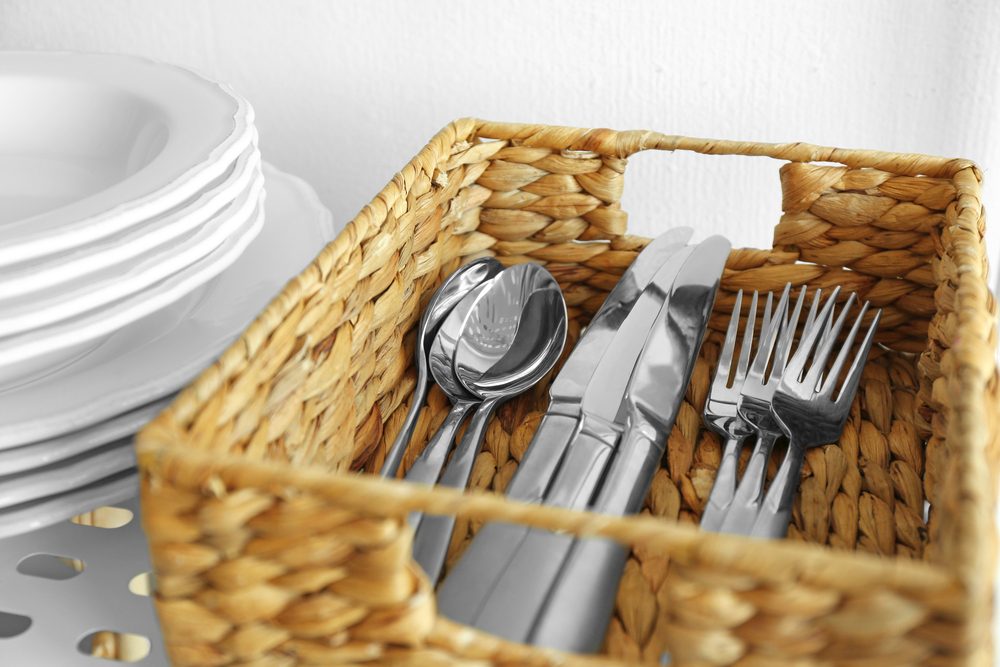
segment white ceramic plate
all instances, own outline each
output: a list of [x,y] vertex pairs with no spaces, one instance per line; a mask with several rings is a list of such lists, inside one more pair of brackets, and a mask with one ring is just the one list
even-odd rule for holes
[[112,309],[119,308],[115,302],[136,295],[147,301],[156,298],[156,290],[148,288],[191,267],[220,247],[246,226],[256,210],[263,186],[263,177],[258,174],[245,191],[209,221],[166,245],[124,262],[106,267],[68,285],[58,285],[36,292],[0,300],[0,350],[4,344],[1,338],[25,332],[37,337],[39,329],[60,322],[76,325],[77,317],[82,314],[113,304]]
[[225,172],[252,140],[253,113],[248,103],[224,85],[210,81],[186,69],[131,56],[41,52],[0,52],[0,159],[0,267],[65,250],[123,230],[158,215],[192,197]]
[[184,386],[217,357],[285,285],[306,266],[335,235],[331,216],[307,183],[264,164],[267,195],[265,227],[236,263],[210,283],[205,293],[192,301],[191,297],[120,330],[97,347],[61,369],[28,384],[0,392],[0,448],[10,448],[82,429],[161,397]]
[[90,508],[112,505],[127,500],[136,494],[138,483],[138,473],[134,468],[102,479],[89,485],[36,501],[6,509],[0,511],[0,539],[39,529],[70,518]]
[[[39,469],[0,478],[0,510],[5,509],[83,487],[115,474],[136,467],[135,454],[131,436],[110,443],[99,449]],[[80,511],[84,511],[86,507],[79,507]]]
[[254,141],[237,159],[228,171],[196,196],[159,216],[121,232],[70,250],[20,263],[0,271],[0,299],[8,299],[74,281],[107,267],[119,264],[169,243],[204,224],[248,189],[259,173],[260,153]]
[[9,449],[0,450],[0,476],[11,475],[40,468],[90,452],[122,438],[129,438],[169,405],[173,398],[173,393],[167,397],[142,406],[89,427],[53,438]]
[[202,258],[148,288],[103,308],[48,326],[0,339],[0,390],[18,385],[65,362],[68,357],[75,357],[104,338],[138,320],[166,308],[210,281],[238,259],[263,226],[264,211],[263,206],[264,192],[260,192],[251,216],[218,247]]

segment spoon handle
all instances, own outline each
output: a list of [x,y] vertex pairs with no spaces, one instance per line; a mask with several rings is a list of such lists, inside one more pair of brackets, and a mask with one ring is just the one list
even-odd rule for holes
[[425,354],[417,363],[417,379],[411,399],[411,403],[402,426],[387,454],[379,474],[383,477],[395,477],[402,462],[403,457],[415,429],[420,411],[426,400],[429,387],[429,379]]
[[[483,442],[490,419],[500,401],[499,397],[485,400],[473,416],[460,444],[452,456],[439,481],[439,485],[455,488],[463,488],[467,485],[475,459]],[[450,515],[435,515],[425,517],[420,523],[414,539],[413,551],[415,559],[425,571],[432,584],[436,583],[443,569],[455,522],[455,517]]]
[[[458,428],[464,420],[468,412],[477,402],[461,400],[456,402],[443,423],[405,476],[406,481],[431,485],[437,482]],[[412,512],[409,517],[410,525],[416,529],[420,523],[423,516],[421,512]]]

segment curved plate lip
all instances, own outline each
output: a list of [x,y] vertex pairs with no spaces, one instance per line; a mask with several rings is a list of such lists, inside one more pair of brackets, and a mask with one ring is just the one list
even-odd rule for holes
[[80,488],[136,466],[135,452],[130,436],[103,445],[99,448],[46,466],[5,477],[0,485],[0,511],[62,493],[67,490]]
[[115,416],[86,428],[51,438],[8,449],[0,449],[0,477],[18,474],[28,474],[37,469],[47,467],[100,448],[133,435],[161,411],[166,408],[175,396],[171,395]]
[[69,519],[90,507],[113,506],[134,496],[138,488],[138,471],[133,468],[125,471],[116,473],[88,485],[45,498],[20,506],[0,510],[0,539],[42,528]]
[[[122,265],[107,267],[99,282],[88,284],[85,280],[79,289],[59,289],[44,295],[32,294],[16,297],[13,309],[0,298],[0,337],[37,334],[64,323],[69,326],[100,311],[109,315],[120,310],[122,301],[137,298],[155,296],[165,281],[189,272],[206,258],[211,256],[241,233],[258,208],[263,187],[263,176],[258,173],[249,187],[219,212],[178,242],[162,246],[152,252],[127,261]],[[0,359],[6,343],[0,338]]]
[[258,192],[258,200],[241,225],[219,246],[200,259],[178,272],[165,278],[148,288],[83,316],[14,335],[0,340],[0,374],[6,367],[110,334],[145,316],[167,307],[215,277],[238,259],[263,226],[265,191]]
[[[143,93],[150,96],[150,102],[164,110],[176,125],[167,142],[178,141],[175,134],[206,120],[191,99],[183,100],[165,85],[168,78],[202,100],[226,101],[225,130],[208,145],[197,147],[197,153],[187,164],[173,166],[169,175],[161,175],[165,180],[147,184],[125,202],[113,190],[134,179],[148,177],[162,164],[164,150],[138,171],[105,190],[53,210],[0,226],[0,266],[64,250],[128,228],[183,202],[224,173],[226,169],[249,144],[253,134],[254,111],[247,100],[237,95],[229,85],[212,80],[190,69],[139,56],[61,51],[2,51],[0,55],[0,75],[8,68],[16,74],[18,60],[29,60],[39,74],[49,66],[49,75],[64,76],[71,63],[86,64],[92,81],[98,82],[111,75],[101,63],[115,61],[118,67],[142,70],[144,74],[131,82],[142,81],[145,86]],[[160,77],[163,83],[151,83],[143,77]],[[89,213],[80,214],[83,203],[89,203]],[[119,88],[129,82],[111,80]]]
[[[332,214],[320,201],[316,192],[302,179],[280,171],[264,161],[263,169],[269,194],[265,217],[271,222],[236,263],[211,283],[198,305],[173,328],[153,340],[128,341],[128,330],[112,336],[97,352],[38,381],[11,391],[0,391],[0,449],[14,447],[78,430],[162,397],[183,387],[219,356],[300,271],[304,270],[336,235]],[[254,254],[273,255],[266,246],[274,235],[297,245],[286,253],[284,262],[272,258],[265,268],[255,261]],[[286,225],[276,235],[276,223]],[[297,228],[296,234],[289,234],[289,228]],[[248,286],[248,278],[257,281]]]
[[30,294],[81,278],[111,266],[121,264],[143,255],[151,256],[176,238],[208,223],[247,190],[260,172],[261,157],[255,139],[249,148],[239,155],[231,165],[232,169],[220,182],[202,191],[179,208],[173,209],[122,232],[64,252],[47,256],[25,264],[20,269],[0,271],[0,300]]

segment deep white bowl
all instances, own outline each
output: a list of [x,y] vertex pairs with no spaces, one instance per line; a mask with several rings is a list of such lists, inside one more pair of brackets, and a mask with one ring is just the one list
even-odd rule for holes
[[0,185],[0,267],[77,247],[147,221],[192,197],[225,173],[253,139],[253,113],[251,107],[224,85],[210,81],[186,69],[131,56],[41,52],[0,52]]

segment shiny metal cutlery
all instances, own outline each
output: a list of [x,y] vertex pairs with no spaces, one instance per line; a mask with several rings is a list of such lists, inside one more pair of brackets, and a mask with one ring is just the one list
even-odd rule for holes
[[[625,412],[625,430],[590,510],[604,514],[632,514],[640,511],[662,456],[697,358],[730,246],[725,238],[716,235],[703,242],[684,266],[642,347],[642,353],[631,376],[622,406]],[[596,652],[600,647],[613,610],[618,586],[629,551],[617,542],[604,539],[578,539],[573,544],[528,639],[531,644],[577,652]]]
[[[792,314],[786,317],[790,285],[786,285],[774,316],[768,327],[761,332],[761,344],[741,389],[739,412],[743,419],[757,432],[757,441],[719,530],[726,533],[749,534],[763,500],[767,469],[773,447],[783,433],[771,410],[771,400],[783,376],[786,364],[797,336],[798,323],[806,293],[805,287],[801,290]],[[807,333],[814,325],[821,292],[817,290],[803,329]],[[833,292],[834,298],[840,292],[838,287]]]
[[[580,424],[550,489],[545,498],[546,503],[581,508],[588,506],[601,481],[627,416],[624,400],[631,377],[653,327],[672,289],[688,283],[688,275],[698,276],[698,266],[715,267],[721,273],[729,246],[720,236],[697,246],[681,250],[657,272],[623,323],[595,372],[584,395]],[[573,537],[523,527],[524,538],[476,611],[460,620],[516,641],[526,640],[573,543]]]
[[503,267],[494,258],[481,258],[464,265],[451,274],[435,292],[421,315],[415,343],[415,354],[417,365],[417,378],[408,412],[401,428],[388,452],[380,472],[383,477],[392,477],[396,475],[406,449],[412,437],[420,411],[426,399],[430,384],[428,355],[435,336],[439,328],[456,305],[474,288],[499,273]]
[[[753,430],[739,413],[738,406],[741,392],[749,367],[753,348],[758,299],[758,292],[754,291],[749,307],[746,324],[735,370],[733,366],[742,309],[743,290],[738,290],[727,333],[720,351],[715,374],[704,408],[703,417],[705,424],[724,439],[723,450],[712,489],[701,518],[701,528],[705,530],[718,530],[732,501],[736,487],[738,462],[744,440],[753,434]],[[762,323],[762,332],[768,328],[771,300],[769,293],[766,310]]]
[[841,384],[840,377],[869,304],[863,305],[830,368],[825,366],[856,297],[852,294],[830,330],[825,332],[826,324],[832,321],[836,294],[832,294],[825,305],[816,325],[809,330],[790,362],[772,399],[771,409],[775,419],[789,438],[788,451],[771,485],[750,531],[751,536],[777,539],[785,536],[790,521],[794,496],[797,489],[806,450],[811,447],[837,442],[843,430],[881,317],[881,310],[877,311]]
[[[454,351],[465,329],[465,324],[478,302],[488,292],[492,278],[475,287],[457,304],[445,319],[433,340],[428,357],[431,374],[451,402],[453,407],[433,437],[428,441],[420,455],[404,476],[407,481],[432,485],[437,482],[458,429],[471,409],[483,400],[470,393],[460,381],[453,366]],[[421,513],[415,512],[410,515],[410,522],[415,528],[421,519]]]
[[[505,493],[512,499],[529,502],[541,502],[563,455],[577,427],[584,392],[619,328],[654,275],[682,248],[692,234],[691,228],[675,228],[654,239],[638,256],[613,289],[578,341],[550,388],[551,403]],[[470,544],[462,558],[453,566],[438,591],[438,605],[444,615],[457,619],[475,612],[488,594],[526,532],[523,526],[492,522],[482,527]]]
[[[465,489],[492,415],[500,403],[530,388],[549,372],[560,356],[566,340],[567,318],[565,302],[558,284],[548,271],[536,264],[521,264],[506,269],[497,276],[489,289],[470,314],[455,350],[454,368],[462,384],[474,395],[482,399],[459,445],[452,454],[437,485]],[[426,515],[419,523],[414,539],[413,554],[433,584],[439,578],[451,540],[455,517],[448,515]]]

